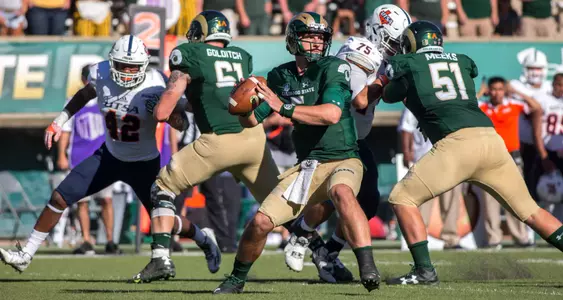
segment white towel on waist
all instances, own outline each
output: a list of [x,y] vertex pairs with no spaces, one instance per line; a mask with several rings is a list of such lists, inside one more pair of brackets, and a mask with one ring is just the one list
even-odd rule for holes
[[296,178],[289,186],[283,194],[284,198],[289,201],[301,205],[306,205],[308,198],[307,198],[312,180],[314,172],[318,165],[318,161],[314,160],[306,160],[300,163],[300,170],[298,175]]

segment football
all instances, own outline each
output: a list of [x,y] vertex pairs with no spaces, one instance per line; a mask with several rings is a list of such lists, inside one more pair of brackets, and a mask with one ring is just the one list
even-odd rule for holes
[[244,80],[234,87],[230,95],[228,109],[230,114],[235,115],[239,115],[248,113],[255,109],[262,101],[259,97],[256,88],[259,82],[263,84],[267,84],[266,79],[261,76],[251,76]]

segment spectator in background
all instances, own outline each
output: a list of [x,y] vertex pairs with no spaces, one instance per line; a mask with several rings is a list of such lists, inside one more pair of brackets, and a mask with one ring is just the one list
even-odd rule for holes
[[181,5],[180,15],[177,23],[172,26],[168,31],[168,34],[171,34],[179,36],[185,36],[187,32],[194,17],[198,14],[196,1],[192,0],[180,0],[180,7]]
[[444,32],[445,25],[447,22],[449,17],[449,13],[448,4],[449,0],[397,0],[397,4],[411,15],[413,22],[417,20],[425,20],[431,22],[440,28]]
[[18,36],[23,35],[23,31],[27,25],[25,14],[28,8],[28,0],[0,0],[0,36]]
[[522,0],[522,9],[521,32],[523,36],[528,38],[543,37],[554,37],[557,33],[557,23],[552,15],[551,0]]
[[511,5],[511,0],[499,0],[498,4],[499,18],[499,22],[495,29],[495,35],[506,36],[512,36],[517,34],[520,27],[520,18],[516,12]]
[[335,0],[331,1],[338,5],[336,16],[332,24],[333,29],[333,33],[338,37],[343,35],[341,31],[340,32],[342,20],[346,20],[348,27],[346,34],[352,36],[356,35],[355,24],[356,20],[355,16],[354,7],[356,3],[356,0]]
[[224,14],[229,22],[230,28],[230,35],[235,39],[238,35],[238,19],[237,15],[235,11],[235,0],[196,0],[197,10],[196,8],[197,13],[207,10],[214,10],[219,11]]
[[[94,153],[105,141],[104,129],[105,125],[103,117],[97,105],[97,97],[87,103],[83,108],[64,124],[63,128],[63,132],[58,143],[58,154],[57,165],[60,170],[69,170]],[[83,237],[83,244],[73,251],[74,254],[95,254],[90,233],[90,220],[88,208],[90,198],[99,200],[102,208],[102,219],[105,227],[107,242],[105,250],[107,254],[118,254],[121,252],[117,245],[113,242],[113,235],[114,215],[112,203],[112,185],[93,195],[78,202],[78,217],[80,224]],[[86,85],[89,72],[89,65],[83,67],[81,77],[83,85]]]
[[270,21],[272,10],[272,4],[271,0],[236,0],[236,7],[240,17],[240,25],[243,29],[243,34],[248,35],[269,35],[270,25]]
[[29,0],[29,9],[27,12],[28,30],[30,35],[65,35],[65,22],[67,18],[70,5],[70,0]]
[[104,0],[78,0],[76,3],[76,10],[74,13],[74,34],[78,36],[84,36],[88,37],[97,36],[110,36],[112,24],[111,3]]
[[[496,131],[503,139],[506,147],[520,171],[523,175],[523,160],[520,152],[519,129],[519,124],[520,114],[524,113],[528,115],[534,114],[541,118],[542,111],[539,103],[531,97],[512,89],[510,85],[507,85],[506,80],[500,77],[494,77],[489,80],[487,85],[482,85],[477,97],[479,100],[483,95],[488,94],[490,98],[490,102],[480,102],[479,107],[492,121]],[[500,202],[496,201],[494,197],[488,193],[483,193],[485,204],[485,230],[487,234],[488,242],[489,247],[493,248],[500,249],[503,235],[501,229]],[[528,246],[532,244],[528,236],[526,225],[510,213],[505,213],[506,221],[509,232],[518,246]],[[517,101],[510,97],[505,97],[507,91],[511,94],[516,93],[525,102]]]
[[478,36],[487,37],[491,37],[493,34],[495,26],[499,23],[498,8],[497,0],[455,0],[459,21],[461,25],[461,35],[464,37],[474,37]]
[[278,0],[283,17],[284,23],[287,24],[292,18],[296,14],[300,12],[306,11],[315,12],[319,3],[319,0]]

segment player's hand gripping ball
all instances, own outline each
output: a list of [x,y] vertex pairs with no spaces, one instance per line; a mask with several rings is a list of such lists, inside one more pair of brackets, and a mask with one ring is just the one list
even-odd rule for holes
[[245,79],[233,88],[230,95],[228,109],[230,114],[235,115],[243,115],[247,114],[255,109],[262,101],[258,95],[256,88],[259,82],[263,84],[268,84],[265,78],[261,76],[250,76],[249,78]]

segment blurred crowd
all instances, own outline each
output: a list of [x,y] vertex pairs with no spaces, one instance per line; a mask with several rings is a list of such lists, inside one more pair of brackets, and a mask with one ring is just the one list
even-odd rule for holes
[[323,15],[333,26],[335,36],[363,34],[365,20],[369,17],[377,6],[391,3],[396,4],[408,12],[415,19],[423,19],[431,21],[440,26],[449,38],[482,36],[483,37],[520,35],[529,38],[558,36],[561,31],[563,0],[212,0],[23,0],[0,0],[0,35],[47,35],[104,36],[121,35],[127,33],[129,20],[128,7],[133,4],[166,8],[168,33],[183,36],[186,32],[193,17],[202,10],[220,10],[230,19],[233,36],[242,35],[280,35],[284,33],[285,25],[295,13],[303,11],[315,11]]

